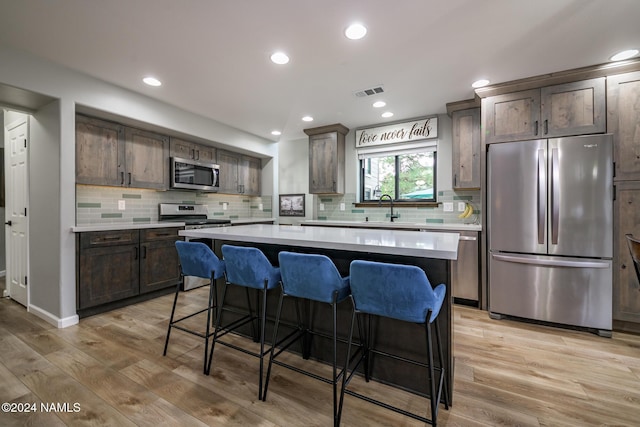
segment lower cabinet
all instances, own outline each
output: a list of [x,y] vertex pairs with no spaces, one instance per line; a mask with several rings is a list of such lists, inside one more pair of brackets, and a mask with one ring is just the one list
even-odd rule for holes
[[175,285],[179,279],[179,270],[178,259],[174,244],[176,240],[182,240],[178,235],[179,228],[171,228],[87,232],[78,234],[77,309],[82,310],[120,301],[133,297]]
[[640,333],[640,284],[636,275],[633,263],[625,236],[627,234],[632,234],[636,237],[640,236],[640,181],[624,181],[615,183],[616,191],[616,198],[614,204],[614,268],[613,277],[614,281],[613,292],[613,310],[614,328],[618,330],[628,330]]

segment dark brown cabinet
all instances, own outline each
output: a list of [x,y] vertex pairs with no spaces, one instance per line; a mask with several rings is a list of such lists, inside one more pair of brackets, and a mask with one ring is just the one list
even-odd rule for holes
[[349,129],[340,124],[336,124],[317,128],[305,129],[304,131],[309,137],[309,192],[312,194],[343,194],[345,187],[345,135],[348,133]]
[[79,239],[79,270],[77,275],[78,287],[78,309],[82,310],[91,307],[127,298],[138,294],[139,288],[139,234],[137,229],[128,231],[113,231],[81,233]]
[[606,129],[606,110],[605,77],[591,79],[499,95],[483,99],[482,104],[485,138],[485,143],[512,141],[563,136],[603,133]]
[[138,188],[146,188],[166,190],[169,182],[169,141],[167,137],[147,131],[127,127],[125,130],[125,179],[126,177],[125,185]]
[[479,189],[481,180],[480,175],[480,146],[481,142],[480,127],[480,108],[477,108],[455,111],[452,114],[452,153],[453,189]]
[[616,198],[614,204],[614,265],[613,308],[614,328],[640,332],[640,287],[626,241],[625,234],[631,233],[636,237],[640,236],[640,72],[636,71],[607,77],[607,131],[613,135],[614,145],[615,174],[614,181]]
[[175,242],[183,239],[177,235],[179,229],[175,228],[156,228],[152,229],[140,229],[140,294],[145,293],[175,285],[179,280],[180,277],[178,255],[175,247]]
[[145,188],[165,190],[168,186],[169,180],[169,144],[168,137],[139,129],[131,128],[103,120],[77,115],[76,120],[76,183],[85,184]]
[[640,72],[633,72],[607,77],[607,100],[608,112],[607,131],[613,134],[614,142],[615,180],[640,180]]
[[640,331],[640,285],[634,269],[634,265],[629,252],[625,235],[629,233],[637,237],[640,236],[640,181],[618,181],[616,185],[616,199],[614,203],[614,227],[615,231],[614,240],[614,275],[613,298],[613,319],[619,321],[637,323],[636,331]]
[[216,163],[216,148],[199,144],[172,137],[170,141],[170,156],[194,160],[209,163]]
[[262,167],[260,159],[222,150],[218,150],[217,161],[220,167],[220,180],[219,193],[234,194],[243,194],[253,196],[259,196],[261,192],[261,169]]
[[171,227],[136,230],[101,231],[80,233],[78,247],[77,298],[79,311],[105,304],[124,300],[128,298],[173,286],[179,281],[179,268],[178,259],[174,241],[183,239],[177,235],[180,228]]
[[82,184],[119,186],[124,185],[124,126],[118,124],[84,116],[76,115],[76,182]]

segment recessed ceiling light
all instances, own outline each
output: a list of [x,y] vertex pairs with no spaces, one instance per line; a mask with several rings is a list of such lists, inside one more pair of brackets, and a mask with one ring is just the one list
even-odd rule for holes
[[288,63],[289,62],[289,58],[285,53],[281,52],[276,52],[272,54],[270,58],[272,62],[279,65],[283,65]]
[[281,135],[281,131],[275,130],[274,130],[270,133],[275,136],[279,136]]
[[472,83],[472,87],[474,88],[478,88],[486,86],[490,83],[490,81],[486,79],[481,79]]
[[609,59],[612,61],[619,61],[629,59],[637,55],[638,55],[639,51],[638,49],[629,49],[631,50],[627,50],[619,52],[614,55]]
[[302,120],[306,122],[310,122],[314,120],[313,117],[309,116],[306,116],[302,117]]
[[394,114],[391,112],[385,112],[380,115],[384,118],[389,118],[393,116]]
[[345,36],[350,39],[353,40],[357,40],[362,38],[366,35],[367,31],[367,28],[363,25],[359,23],[354,23],[349,26],[345,31]]
[[162,82],[157,79],[153,77],[149,76],[144,78],[143,77],[143,82],[148,85],[151,86],[161,86]]
[[375,108],[380,108],[386,106],[386,103],[383,101],[377,101],[372,104],[372,106]]

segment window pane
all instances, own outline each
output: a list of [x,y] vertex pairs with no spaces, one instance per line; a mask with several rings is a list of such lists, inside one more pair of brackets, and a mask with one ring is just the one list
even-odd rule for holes
[[395,178],[396,174],[395,169],[395,156],[385,156],[383,157],[374,157],[361,161],[365,162],[365,173],[363,179],[363,200],[378,200],[382,194],[388,194],[395,199]]
[[399,163],[398,181],[400,193],[397,200],[434,200],[435,174],[435,152],[421,153],[398,155]]

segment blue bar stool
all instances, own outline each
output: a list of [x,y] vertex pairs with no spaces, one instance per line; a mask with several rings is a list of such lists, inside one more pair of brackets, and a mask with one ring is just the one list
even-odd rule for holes
[[[333,405],[334,425],[337,425],[337,384],[345,369],[338,373],[337,362],[337,304],[347,298],[350,294],[349,277],[342,277],[331,259],[324,255],[296,253],[283,251],[279,253],[279,264],[282,277],[281,285],[282,291],[277,310],[274,332],[272,343],[276,343],[284,297],[295,297],[296,309],[298,320],[298,328],[279,342],[272,346],[266,378],[263,399],[266,400],[272,364],[276,364],[333,385]],[[311,333],[332,339],[333,349],[333,374],[331,380],[277,360],[277,357],[294,343],[302,339],[302,355],[306,360],[309,356],[309,337]],[[330,304],[333,312],[333,334],[329,335],[311,331],[308,327],[304,325],[301,318],[300,299]],[[276,345],[280,346],[279,351],[275,351]]]
[[[434,289],[427,278],[425,272],[416,266],[357,260],[350,264],[350,271],[353,311],[349,336],[349,346],[345,372],[349,371],[351,346],[354,320],[359,315],[374,315],[425,325],[428,364],[376,350],[371,347],[370,338],[365,341],[363,355],[358,359],[350,374],[344,373],[338,417],[341,416],[345,393],[429,424],[437,425],[438,406],[444,388],[444,397],[445,409],[449,409],[448,390],[444,368],[440,336],[437,321],[446,293],[446,286],[442,283]],[[348,389],[348,385],[360,363],[364,361],[365,379],[368,383],[370,376],[370,366],[369,359],[371,354],[377,354],[422,367],[428,368],[428,385],[431,408],[431,419],[407,411]],[[435,367],[433,361],[433,347],[431,325],[434,321],[438,349],[439,367]],[[436,382],[436,371],[439,375]]]
[[[208,372],[211,366],[215,344],[219,343],[228,347],[259,358],[259,378],[258,399],[262,400],[264,355],[270,350],[265,350],[265,331],[267,300],[267,291],[276,287],[280,281],[280,270],[272,265],[262,251],[257,248],[227,245],[223,245],[221,249],[225,265],[225,282],[216,321],[215,330],[208,363]],[[225,298],[226,292],[229,285],[235,285],[244,287],[247,294],[247,300],[249,313],[225,326],[221,325],[221,321]],[[257,353],[231,343],[219,340],[225,335],[250,322],[254,336],[256,336],[253,324],[257,319],[260,330],[259,335],[260,351]],[[262,301],[261,308],[257,306],[257,314],[253,315],[248,293],[250,287],[262,292]]]
[[[210,365],[207,360],[209,339],[215,334],[209,329],[212,322],[212,310],[218,306],[215,304],[216,284],[216,280],[224,275],[225,265],[206,244],[199,242],[194,242],[176,241],[175,245],[178,253],[180,266],[180,281],[177,285],[163,352],[163,356],[166,356],[171,330],[175,328],[199,337],[204,338],[205,342],[204,355],[204,365],[203,372],[208,375]],[[193,276],[211,280],[209,281],[209,295],[207,308],[205,308],[175,320],[174,319],[176,305],[180,291],[184,286],[184,276]],[[207,320],[205,333],[190,329],[179,324],[181,322],[206,311],[207,313]]]

